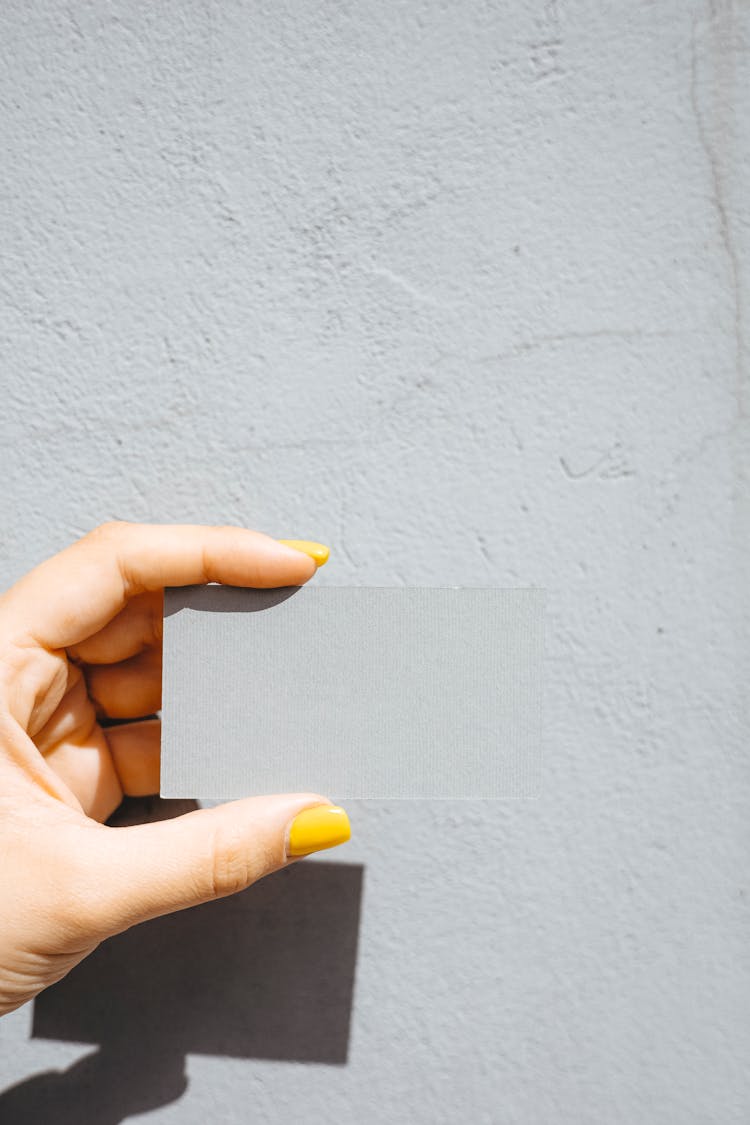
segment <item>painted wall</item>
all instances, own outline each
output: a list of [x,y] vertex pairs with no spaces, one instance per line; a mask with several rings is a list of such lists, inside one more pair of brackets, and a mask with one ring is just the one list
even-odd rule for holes
[[[327,945],[309,892],[298,932],[290,889],[273,891],[288,933],[317,934],[288,955],[308,973],[284,1000],[297,1015],[265,1036],[252,1021],[273,1012],[273,990],[257,991],[262,943],[238,966],[253,1032],[239,1050],[209,1000],[225,984],[223,961],[192,1004],[167,1009],[158,1036],[151,994],[159,972],[120,953],[134,981],[125,1037],[72,1042],[62,1013],[54,1040],[32,1037],[30,1008],[0,1021],[0,1088],[0,1120],[173,1122],[616,1123],[730,1123],[750,1120],[750,951],[746,882],[750,852],[750,769],[747,758],[747,512],[750,90],[750,8],[738,2],[380,2],[5,2],[0,10],[0,311],[2,584],[103,519],[230,521],[332,543],[326,584],[536,584],[549,588],[544,798],[535,804],[352,804],[354,842],[331,859],[326,918],[333,942],[356,939],[356,977],[333,981],[330,1006],[319,963]],[[199,924],[133,947],[160,964],[206,938]],[[78,995],[84,1010],[116,986],[103,967],[98,996]]]

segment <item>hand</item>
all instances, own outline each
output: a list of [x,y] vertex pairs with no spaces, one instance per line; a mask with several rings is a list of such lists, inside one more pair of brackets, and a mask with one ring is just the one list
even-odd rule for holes
[[[144,920],[240,890],[298,856],[345,841],[350,834],[346,814],[315,793],[245,799],[162,822],[116,828],[101,824],[127,795],[140,796],[159,792],[160,722],[145,717],[160,709],[163,586],[218,582],[239,586],[272,587],[305,583],[328,554],[316,544],[296,543],[299,550],[243,528],[106,524],[26,575],[0,599],[0,1014],[14,1009],[63,976],[103,939]],[[140,720],[102,728],[99,718]]]

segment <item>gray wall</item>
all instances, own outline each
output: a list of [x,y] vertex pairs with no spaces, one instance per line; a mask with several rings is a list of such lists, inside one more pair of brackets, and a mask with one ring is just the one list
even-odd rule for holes
[[[186,1093],[178,1064],[140,1086],[125,1043],[118,1060],[98,1063],[94,1045],[32,1038],[30,1008],[0,1021],[0,1086],[26,1085],[0,1104],[7,1120],[61,1120],[110,1087],[108,1122],[140,1109],[148,1122],[324,1121],[530,1123],[743,1122],[750,1119],[750,951],[747,896],[750,790],[742,701],[747,675],[747,482],[741,456],[748,450],[750,10],[746,4],[688,2],[314,2],[6,3],[0,11],[2,470],[1,578],[6,582],[102,519],[229,521],[332,543],[324,584],[537,584],[549,589],[544,796],[538,803],[351,804],[354,841],[331,859],[364,867],[358,957],[346,1064],[234,1056],[229,1040],[214,1054],[188,1051]],[[318,1001],[321,1023],[345,1018],[344,1006]]]

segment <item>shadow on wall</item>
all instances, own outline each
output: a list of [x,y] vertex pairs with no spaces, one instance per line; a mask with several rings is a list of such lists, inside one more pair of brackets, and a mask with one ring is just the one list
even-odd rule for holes
[[66,1125],[88,1121],[111,1125],[179,1099],[186,1089],[185,1054],[194,1053],[342,1065],[347,1059],[363,875],[362,866],[308,861],[274,874],[243,893],[143,924],[104,943],[68,976],[35,999],[32,1036],[99,1046],[67,1070],[40,1073],[0,1094],[0,1122]]

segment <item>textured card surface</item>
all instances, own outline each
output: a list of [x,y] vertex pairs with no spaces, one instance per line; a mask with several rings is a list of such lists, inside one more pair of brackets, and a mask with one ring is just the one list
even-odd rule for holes
[[163,797],[219,799],[289,791],[317,791],[331,798],[530,798],[538,793],[544,592],[531,589],[337,587],[307,586],[265,591],[210,585],[170,589],[165,592],[161,791]]

